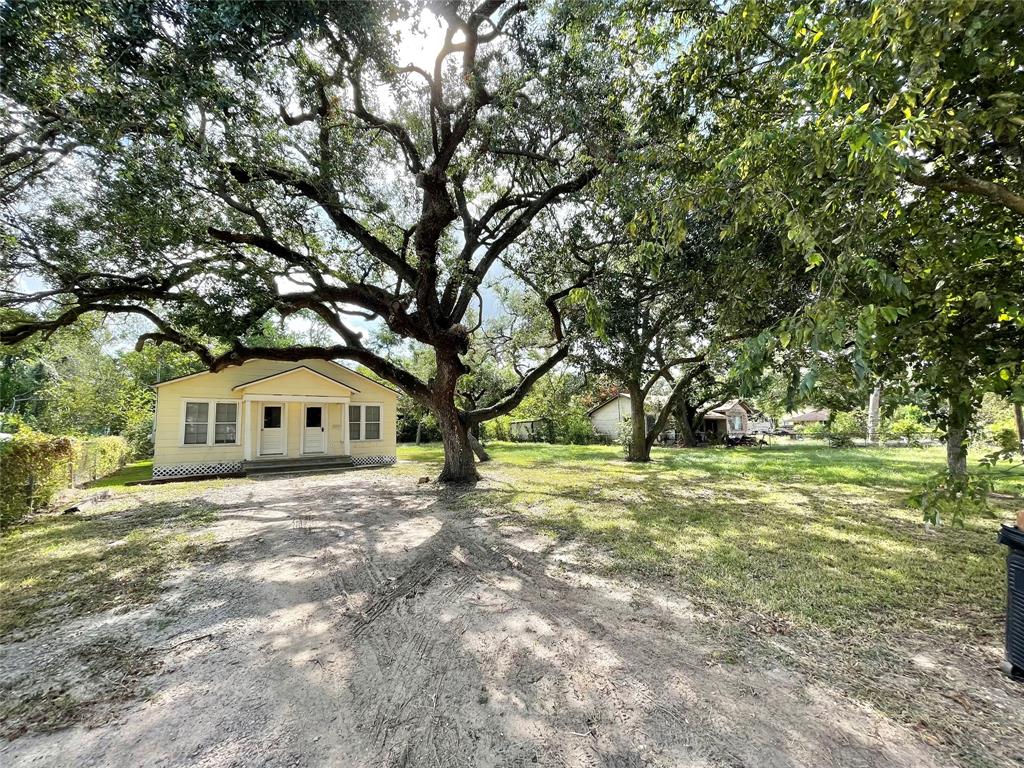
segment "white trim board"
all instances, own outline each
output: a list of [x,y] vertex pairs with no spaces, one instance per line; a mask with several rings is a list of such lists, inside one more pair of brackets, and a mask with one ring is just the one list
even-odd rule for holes
[[295,395],[278,395],[246,394],[241,397],[241,402],[294,402],[303,403],[307,402],[312,403],[349,403],[351,398],[346,396],[321,396],[303,395],[299,394]]

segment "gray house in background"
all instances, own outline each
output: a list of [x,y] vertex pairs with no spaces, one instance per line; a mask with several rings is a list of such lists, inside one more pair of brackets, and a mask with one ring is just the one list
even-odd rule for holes
[[780,424],[781,428],[792,428],[797,426],[813,424],[823,424],[828,422],[831,416],[831,411],[828,409],[808,409],[803,411],[787,413],[782,418]]

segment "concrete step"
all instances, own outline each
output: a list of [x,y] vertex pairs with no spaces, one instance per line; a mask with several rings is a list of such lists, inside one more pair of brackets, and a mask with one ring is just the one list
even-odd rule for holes
[[243,470],[247,475],[288,472],[314,471],[348,467],[354,466],[350,456],[309,456],[307,457],[287,457],[279,459],[263,459],[243,462]]

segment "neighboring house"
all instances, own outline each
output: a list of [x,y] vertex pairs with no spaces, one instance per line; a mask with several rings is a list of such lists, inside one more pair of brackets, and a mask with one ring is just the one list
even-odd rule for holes
[[294,362],[255,360],[214,373],[202,372],[155,384],[157,396],[154,441],[154,479],[239,473],[271,468],[284,470],[333,466],[390,464],[395,461],[397,392],[337,363],[315,359]]
[[748,427],[749,433],[754,434],[770,434],[775,431],[776,425],[773,418],[762,412],[755,412],[749,416]]
[[736,399],[727,402],[721,406],[710,411],[704,416],[704,431],[708,434],[723,436],[736,436],[749,434],[751,417],[758,412],[744,400]]
[[831,413],[829,409],[811,409],[806,411],[788,413],[783,416],[780,426],[784,428],[790,428],[802,425],[827,423],[831,417]]
[[522,442],[544,442],[551,439],[552,427],[550,419],[544,418],[512,421],[509,425],[509,436],[511,440]]
[[[631,400],[628,394],[621,393],[604,401],[587,412],[595,433],[616,440],[618,439],[623,422],[631,417]],[[656,419],[656,414],[646,413],[648,430],[652,427]]]

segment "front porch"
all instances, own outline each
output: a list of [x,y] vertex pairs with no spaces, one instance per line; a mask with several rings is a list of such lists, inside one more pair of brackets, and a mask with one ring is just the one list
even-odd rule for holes
[[351,428],[349,403],[356,390],[310,369],[297,369],[241,384],[233,388],[241,396],[242,418],[241,442],[243,466],[271,466],[267,462],[293,464],[297,461],[308,462],[349,459],[351,454]]
[[268,460],[351,456],[351,428],[348,410],[349,397],[244,395],[242,399],[242,457],[244,462],[256,462]]

